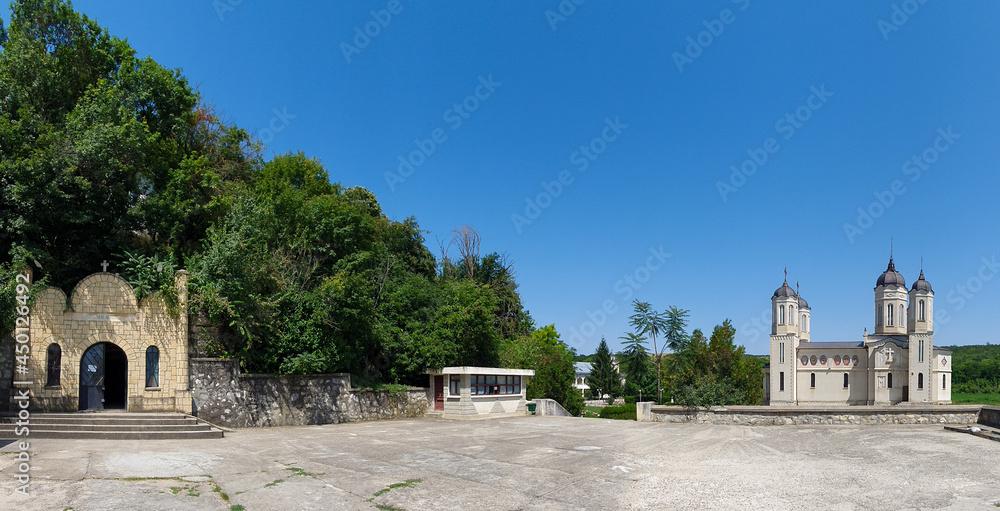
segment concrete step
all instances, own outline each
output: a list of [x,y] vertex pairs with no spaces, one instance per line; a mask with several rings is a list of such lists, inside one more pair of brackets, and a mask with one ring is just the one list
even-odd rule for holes
[[[970,434],[983,438],[1000,442],[1000,429],[980,424],[976,424],[968,426],[945,426],[945,430]],[[976,431],[972,429],[976,427]]]
[[[196,438],[221,438],[224,432],[208,423],[187,415],[175,413],[149,413],[97,412],[99,413],[33,413],[28,420],[28,427],[31,438],[121,439],[173,439]],[[17,418],[9,414],[0,417],[0,439],[16,439],[15,430]]]

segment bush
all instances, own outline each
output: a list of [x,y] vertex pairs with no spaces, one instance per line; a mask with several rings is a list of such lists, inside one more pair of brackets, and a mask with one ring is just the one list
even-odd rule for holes
[[599,413],[600,418],[622,420],[637,420],[637,412],[635,404],[623,404],[625,405],[610,406],[603,408]]

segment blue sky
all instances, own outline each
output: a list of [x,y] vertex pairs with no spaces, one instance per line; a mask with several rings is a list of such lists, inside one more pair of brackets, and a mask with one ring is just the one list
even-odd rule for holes
[[749,353],[766,353],[771,293],[782,284],[784,267],[812,307],[813,341],[856,340],[873,324],[873,285],[888,261],[890,240],[894,240],[896,266],[910,285],[922,267],[936,292],[936,345],[1000,342],[994,323],[1000,303],[998,204],[1000,147],[1000,39],[996,35],[1000,4],[989,1],[760,2],[756,0],[686,2],[500,1],[337,1],[179,0],[165,1],[77,0],[73,5],[168,68],[178,68],[227,119],[264,137],[270,154],[301,150],[322,160],[335,182],[372,189],[391,218],[417,217],[433,252],[455,227],[468,223],[482,235],[484,252],[506,252],[515,265],[523,299],[539,325],[551,324],[582,353],[592,353],[603,334],[613,345],[626,332],[631,298],[690,309],[690,327],[706,330],[730,317]]

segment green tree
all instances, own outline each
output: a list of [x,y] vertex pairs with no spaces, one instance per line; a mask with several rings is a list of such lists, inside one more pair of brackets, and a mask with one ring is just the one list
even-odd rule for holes
[[617,397],[621,395],[621,381],[618,372],[615,368],[611,352],[606,341],[603,337],[593,357],[591,375],[589,381],[595,396],[599,398],[606,394],[613,398]]
[[573,387],[575,380],[575,367],[572,355],[568,347],[560,338],[554,325],[549,325],[518,338],[505,341],[499,353],[502,367],[534,369],[535,375],[529,381],[526,391],[528,399],[549,398],[558,402],[571,414],[575,416],[581,413],[583,406],[583,397],[579,391]]
[[641,302],[637,299],[633,301],[634,309],[634,314],[630,316],[630,325],[635,329],[635,333],[641,336],[647,336],[653,343],[656,366],[657,396],[657,403],[662,402],[661,365],[662,355],[657,344],[657,335],[667,328],[667,319],[664,314],[653,310],[651,306],[648,302]]
[[747,356],[744,347],[734,345],[735,331],[729,319],[715,327],[710,338],[706,339],[700,330],[696,329],[680,351],[675,354],[673,377],[671,384],[675,401],[686,406],[704,406],[746,404],[753,405],[760,404],[763,391],[762,383],[763,375],[762,364],[758,358]]

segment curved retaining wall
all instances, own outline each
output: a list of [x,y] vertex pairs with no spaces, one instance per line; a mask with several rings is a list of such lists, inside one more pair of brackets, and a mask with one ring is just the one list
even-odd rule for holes
[[875,406],[833,407],[769,407],[765,406],[715,407],[695,410],[668,406],[654,406],[650,403],[637,403],[637,417],[639,421],[678,423],[692,423],[730,425],[788,425],[811,424],[869,424],[873,425],[888,424],[975,424],[979,419],[982,406],[893,406],[889,407]]

